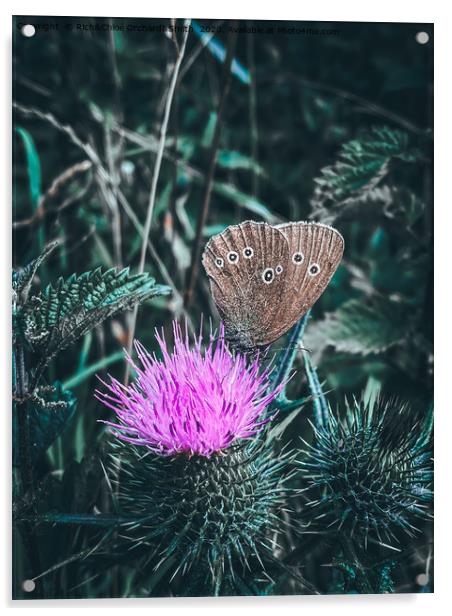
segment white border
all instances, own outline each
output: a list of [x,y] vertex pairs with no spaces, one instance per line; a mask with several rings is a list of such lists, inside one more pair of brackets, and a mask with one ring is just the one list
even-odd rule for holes
[[[452,488],[449,470],[451,466],[452,406],[449,400],[452,341],[450,323],[452,315],[451,296],[451,247],[452,211],[451,194],[452,106],[450,76],[452,25],[450,11],[441,0],[415,1],[378,0],[374,4],[348,0],[305,3],[283,0],[270,4],[233,0],[223,3],[194,0],[190,2],[174,0],[165,3],[135,2],[129,0],[122,5],[96,0],[79,0],[72,5],[54,1],[42,0],[38,3],[27,1],[8,2],[0,22],[3,31],[2,44],[2,106],[3,140],[0,164],[3,194],[2,204],[1,279],[4,286],[2,308],[3,363],[0,372],[0,386],[4,402],[2,409],[3,462],[0,473],[3,502],[1,509],[1,560],[0,579],[2,603],[11,609],[43,611],[53,607],[63,611],[73,608],[92,610],[130,609],[141,608],[155,612],[194,614],[215,610],[216,614],[229,613],[233,610],[273,613],[277,609],[284,610],[284,616],[289,614],[314,613],[329,616],[333,613],[354,614],[405,614],[424,616],[438,613],[451,604],[452,581]],[[88,600],[76,601],[10,602],[10,595],[10,411],[10,354],[9,288],[11,257],[10,227],[11,223],[10,103],[11,91],[10,55],[12,14],[25,14],[98,16],[184,17],[315,20],[334,21],[435,22],[435,210],[435,253],[436,408],[435,448],[436,452],[435,595],[426,595],[287,597],[211,599]]]

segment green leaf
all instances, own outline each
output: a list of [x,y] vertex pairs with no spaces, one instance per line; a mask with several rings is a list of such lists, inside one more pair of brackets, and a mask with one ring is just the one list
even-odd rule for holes
[[49,244],[38,257],[21,270],[17,271],[13,271],[13,278],[12,283],[14,298],[20,305],[26,302],[33,279],[38,269],[43,262],[56,247],[60,243],[56,241]]
[[209,116],[209,118],[202,137],[201,140],[201,147],[208,148],[211,146],[213,138],[216,123],[217,119],[217,113],[212,111]]
[[331,221],[344,206],[350,206],[370,204],[376,201],[386,202],[391,198],[387,189],[375,188],[388,173],[393,160],[398,159],[408,163],[418,162],[421,158],[421,153],[411,145],[408,136],[405,132],[384,127],[376,127],[360,134],[357,138],[346,143],[340,149],[337,160],[334,164],[323,168],[319,177],[315,179],[316,187],[312,204],[314,216],[319,217],[326,221]]
[[407,330],[406,313],[399,303],[378,297],[366,302],[355,299],[350,300],[344,304],[336,312],[327,314],[324,320],[311,325],[307,333],[307,340],[316,340],[316,346],[324,346],[333,345],[337,351],[365,356],[374,353],[381,353],[398,343],[407,336]]
[[283,420],[275,424],[269,431],[267,437],[267,443],[269,443],[275,439],[279,439],[288,427],[299,414],[306,399],[301,400],[297,401],[297,407],[285,416]]
[[30,196],[33,209],[34,211],[37,207],[41,196],[41,170],[40,161],[34,141],[30,133],[26,130],[17,126],[16,131],[21,138],[25,149],[27,164]]
[[[20,136],[24,145],[26,155],[30,197],[33,213],[37,210],[39,206],[41,198],[41,168],[39,156],[33,139],[30,133],[26,130],[20,127],[16,127],[16,131]],[[39,251],[43,250],[45,243],[45,229],[43,225],[39,225],[36,236]]]
[[18,413],[27,412],[31,446],[30,451],[33,461],[37,460],[61,434],[70,423],[74,416],[77,400],[71,391],[67,390],[63,391],[62,383],[56,382],[49,391],[37,391],[36,396],[24,403],[15,405],[13,416],[13,435],[14,445],[13,450],[14,464],[18,465],[19,448],[18,443]]
[[258,163],[256,163],[252,157],[245,155],[237,151],[227,150],[219,150],[217,161],[219,166],[229,169],[238,169],[249,170],[260,176],[266,175],[263,169]]
[[109,317],[120,311],[132,308],[135,304],[151,297],[170,293],[169,287],[155,284],[155,280],[146,273],[137,275],[130,275],[128,269],[118,271],[113,268],[103,272],[100,267],[95,270],[83,273],[79,276],[73,275],[67,280],[60,278],[55,286],[50,285],[42,292],[30,299],[24,308],[21,318],[24,337],[34,351],[41,353],[46,363],[60,351],[70,345],[77,339]]
[[[196,20],[192,20],[192,25],[194,32],[200,39],[202,43],[215,58],[222,63],[226,61],[227,53],[226,48],[219,38],[205,31],[200,24],[198,24]],[[251,77],[247,68],[237,59],[233,58],[231,66],[231,74],[235,76],[240,82],[246,85],[250,85],[251,81]]]
[[254,214],[259,216],[271,224],[274,224],[281,221],[278,217],[271,212],[269,208],[254,198],[241,191],[231,184],[223,182],[214,182],[213,191],[235,202],[238,206],[248,210]]
[[213,236],[214,235],[221,233],[226,229],[228,225],[225,223],[222,224],[210,225],[205,226],[202,233],[204,237],[209,238]]
[[280,399],[278,398],[275,404],[275,408],[277,408],[280,413],[287,413],[291,411],[300,409],[300,408],[311,400],[311,396],[307,396],[305,397],[293,400],[285,399]]
[[72,377],[63,383],[64,390],[73,388],[79,385],[91,376],[116,362],[124,359],[124,351],[118,351],[84,368]]
[[156,202],[153,215],[153,219],[156,220],[161,214],[169,209],[170,200],[173,187],[172,180],[166,184],[166,186],[160,194]]

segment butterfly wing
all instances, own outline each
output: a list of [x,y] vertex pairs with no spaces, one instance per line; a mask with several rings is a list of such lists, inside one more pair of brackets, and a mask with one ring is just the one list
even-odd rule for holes
[[284,300],[275,318],[279,325],[279,336],[283,335],[291,327],[311,308],[325,290],[336,270],[342,258],[344,247],[344,240],[340,233],[332,227],[318,223],[295,222],[277,226],[279,230],[285,235],[289,243],[289,257],[287,261],[284,279],[285,283]]
[[222,233],[212,237],[204,250],[202,261],[210,281],[212,295],[224,324],[227,338],[240,349],[247,350],[267,345],[279,336],[274,336],[274,316],[278,306],[282,300],[285,286],[284,280],[279,270],[289,257],[289,244],[286,236],[281,230],[266,223],[247,221],[238,225],[229,227]]

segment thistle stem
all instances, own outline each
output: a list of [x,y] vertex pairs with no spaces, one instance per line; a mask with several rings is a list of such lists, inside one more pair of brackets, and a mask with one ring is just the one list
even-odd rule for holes
[[319,380],[316,369],[312,364],[309,356],[305,353],[304,360],[305,368],[311,394],[313,398],[314,410],[314,421],[317,428],[323,427],[328,422],[328,404]]
[[[288,344],[284,349],[278,359],[277,366],[271,377],[272,388],[278,386],[287,379],[291,371],[301,342],[303,337],[306,325],[310,314],[309,310],[296,324],[292,329]],[[285,387],[281,397],[285,398]]]
[[356,552],[354,545],[350,538],[344,535],[340,535],[340,541],[343,553],[346,559],[355,567],[357,574],[358,582],[363,593],[368,594],[373,594],[375,591],[367,576],[365,567],[361,562]]

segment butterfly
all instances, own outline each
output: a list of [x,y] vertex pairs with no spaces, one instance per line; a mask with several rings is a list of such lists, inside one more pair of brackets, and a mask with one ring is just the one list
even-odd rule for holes
[[336,229],[320,223],[294,222],[273,226],[264,222],[246,221],[238,225],[229,226],[225,231],[212,237],[206,245],[201,259],[209,279],[212,295],[225,328],[225,336],[233,348],[244,353],[252,353],[262,347],[266,347],[284,334],[309,310],[325,290],[341,260],[344,248],[344,239]]

